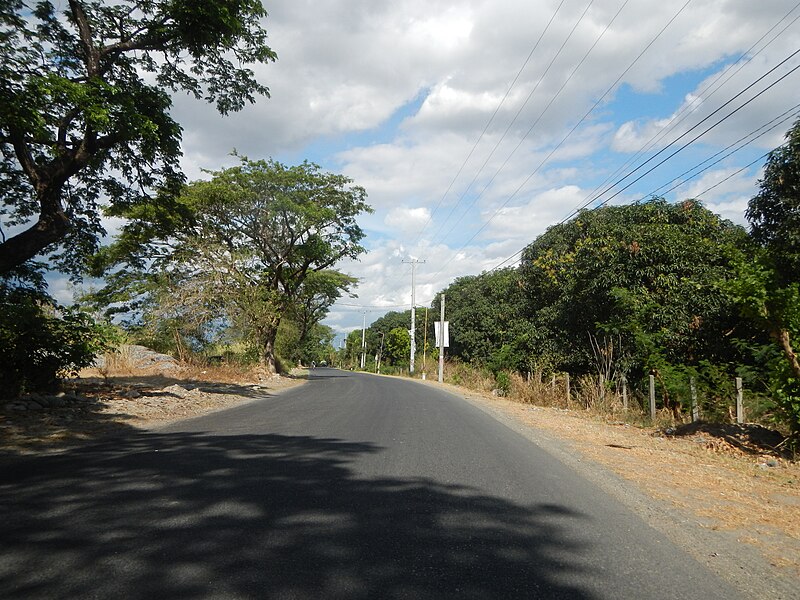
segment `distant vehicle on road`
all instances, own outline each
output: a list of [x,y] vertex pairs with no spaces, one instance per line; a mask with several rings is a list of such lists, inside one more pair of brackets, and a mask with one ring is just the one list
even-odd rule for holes
[[319,366],[322,367],[327,367],[327,362],[323,360],[324,361],[320,361]]

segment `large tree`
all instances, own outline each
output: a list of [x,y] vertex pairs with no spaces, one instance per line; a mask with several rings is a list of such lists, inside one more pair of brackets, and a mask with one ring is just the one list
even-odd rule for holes
[[776,342],[782,358],[773,362],[772,387],[779,406],[790,422],[796,441],[800,444],[800,358],[797,341],[800,336],[800,120],[787,132],[785,144],[770,153],[760,183],[759,192],[750,200],[746,215],[751,225],[751,236],[756,246],[752,254],[742,255],[739,264],[739,277],[731,287],[741,304],[744,313],[765,329]]
[[170,93],[181,90],[215,105],[221,114],[239,110],[259,94],[268,95],[268,89],[257,81],[250,65],[275,60],[260,22],[266,14],[259,0],[118,0],[114,2],[67,0],[61,13],[48,1],[0,0],[0,212],[10,237],[4,233],[0,245],[0,275],[7,274],[38,254],[64,249],[55,258],[61,268],[78,272],[82,258],[93,252],[102,229],[97,206],[106,200],[121,209],[151,204],[163,211],[184,182],[179,168],[181,128],[170,116]]
[[529,317],[534,325],[557,333],[561,364],[573,372],[590,372],[594,361],[588,334],[621,336],[625,349],[634,356],[639,374],[662,363],[693,365],[702,359],[727,362],[736,354],[729,338],[740,322],[735,306],[719,284],[736,276],[730,256],[731,250],[746,244],[746,232],[691,200],[674,205],[658,198],[628,206],[611,206],[583,212],[571,221],[551,228],[526,249],[522,259],[521,275],[529,301]]
[[[185,295],[199,312],[211,310],[244,333],[259,348],[263,365],[275,371],[275,342],[282,317],[302,315],[310,322],[324,314],[333,299],[350,290],[353,279],[332,269],[341,259],[358,257],[365,250],[359,243],[365,235],[355,220],[361,213],[372,211],[365,201],[366,192],[345,176],[324,172],[316,165],[308,163],[290,167],[273,160],[252,161],[244,157],[238,166],[213,172],[211,180],[192,183],[179,199],[188,217],[167,230],[154,229],[148,215],[135,211],[128,215],[130,219],[117,243],[105,252],[106,266],[118,265],[109,279],[109,287],[126,293],[129,301],[144,291],[140,284],[166,272],[177,287],[192,292]],[[124,294],[106,297],[117,300],[125,298]]]

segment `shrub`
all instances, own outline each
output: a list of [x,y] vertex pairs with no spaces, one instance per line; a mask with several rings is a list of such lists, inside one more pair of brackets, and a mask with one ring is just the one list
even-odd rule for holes
[[57,389],[63,377],[76,373],[79,369],[90,365],[98,353],[111,346],[114,331],[109,327],[97,323],[87,314],[74,307],[66,308],[58,305],[52,298],[40,292],[27,289],[11,289],[2,285],[0,289],[0,375],[4,383],[4,392],[11,397],[32,391],[51,392]]

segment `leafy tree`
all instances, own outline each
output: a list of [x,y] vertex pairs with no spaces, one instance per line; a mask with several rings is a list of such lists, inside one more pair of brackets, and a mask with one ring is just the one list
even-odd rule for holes
[[759,181],[759,191],[749,202],[746,216],[751,226],[750,235],[759,246],[767,250],[771,261],[770,268],[775,271],[776,285],[783,286],[794,284],[800,279],[800,120],[786,133],[786,142],[770,153],[765,166],[763,178]]
[[[516,269],[504,269],[471,276],[457,278],[446,290],[446,319],[450,324],[450,354],[476,364],[485,365],[492,363],[497,369],[522,369],[526,362],[517,344],[525,339],[526,325],[523,319],[523,304],[525,299],[522,293],[521,283]],[[439,299],[435,298],[433,306],[439,307]],[[501,352],[504,345],[509,347]]]
[[521,272],[529,302],[529,317],[534,327],[551,332],[559,343],[555,353],[562,356],[562,365],[573,372],[590,372],[593,361],[588,335],[600,333],[610,334],[620,338],[637,375],[641,375],[661,362],[672,364],[695,364],[701,358],[726,362],[738,355],[729,335],[740,324],[733,302],[719,284],[735,276],[730,250],[746,243],[745,231],[702,207],[694,200],[672,205],[658,198],[635,205],[602,208],[583,212],[570,222],[552,228],[527,248],[523,257]]
[[409,330],[402,327],[397,327],[390,330],[385,336],[383,357],[390,363],[396,365],[403,365],[408,364],[410,357],[410,351],[411,347]]
[[772,388],[779,407],[787,418],[796,439],[800,438],[800,360],[798,356],[797,341],[800,336],[800,120],[786,134],[786,143],[772,152],[768,158],[758,194],[750,200],[746,214],[751,224],[751,236],[758,247],[750,253],[739,253],[737,262],[739,277],[729,286],[739,301],[744,313],[768,332],[780,348],[781,358],[772,362]]
[[366,192],[344,176],[322,172],[318,166],[308,163],[290,167],[273,160],[252,161],[242,156],[240,165],[212,173],[212,180],[195,182],[186,188],[180,200],[190,217],[167,233],[153,237],[143,234],[153,231],[152,223],[135,210],[118,241],[105,252],[106,266],[125,263],[128,267],[115,271],[109,279],[110,290],[122,295],[114,296],[105,291],[108,298],[133,298],[144,289],[137,284],[153,279],[151,273],[167,273],[178,288],[185,290],[183,308],[191,312],[210,311],[241,331],[260,351],[262,364],[275,371],[275,341],[283,316],[304,315],[305,326],[340,294],[350,289],[353,279],[330,268],[344,258],[355,258],[365,250],[359,243],[364,235],[355,218],[371,208],[365,203]]
[[93,0],[69,0],[60,14],[50,1],[4,0],[0,5],[0,195],[4,224],[24,229],[0,243],[0,274],[6,274],[40,253],[61,250],[54,259],[61,268],[77,273],[84,258],[95,250],[102,230],[97,207],[108,198],[112,214],[127,215],[137,211],[168,220],[177,208],[173,201],[184,181],[179,169],[181,128],[170,116],[171,100],[168,91],[181,91],[215,104],[221,114],[239,110],[258,95],[268,95],[268,89],[257,81],[248,66],[275,60],[275,54],[266,43],[266,33],[259,23],[266,13],[258,0],[210,0],[206,2],[161,0],[120,0],[110,3]]
[[[297,325],[299,334],[297,344],[301,348],[315,348],[319,343],[318,336],[311,336],[312,332],[316,329],[316,334],[321,334],[320,323],[328,313],[330,308],[343,293],[350,293],[351,288],[357,284],[357,279],[348,275],[333,270],[311,271],[298,290],[295,300],[292,305],[292,319]],[[328,344],[334,338],[331,334]],[[306,354],[315,354],[309,350]],[[319,360],[319,357],[311,359]]]

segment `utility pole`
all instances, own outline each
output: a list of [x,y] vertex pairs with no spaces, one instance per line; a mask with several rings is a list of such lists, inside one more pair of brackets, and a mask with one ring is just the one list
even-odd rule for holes
[[442,292],[440,300],[440,315],[439,338],[439,358],[438,381],[439,383],[443,383],[444,355],[444,344],[445,322],[445,294]]
[[411,264],[412,270],[412,282],[411,305],[411,328],[409,332],[410,334],[410,363],[409,370],[413,375],[415,363],[415,352],[416,350],[415,335],[415,269],[417,264],[423,264],[427,261],[416,259],[409,259],[408,261],[404,260],[401,262]]
[[363,314],[362,333],[362,351],[360,365],[361,370],[364,370],[365,366],[366,343],[365,340],[366,316],[366,310]]

